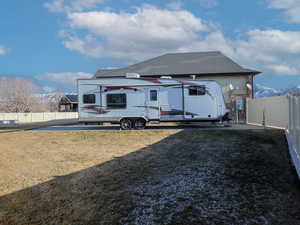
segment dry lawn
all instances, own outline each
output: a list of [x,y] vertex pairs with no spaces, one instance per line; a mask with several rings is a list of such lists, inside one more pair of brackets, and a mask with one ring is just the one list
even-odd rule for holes
[[241,225],[284,224],[289,225],[300,224],[300,189],[295,178],[295,172],[290,164],[288,152],[283,132],[273,130],[247,131],[151,130],[143,131],[117,131],[23,132],[0,134],[0,225],[38,224],[43,225],[135,225],[167,224],[172,225],[211,225],[228,224]]
[[123,156],[159,141],[179,131],[152,131],[134,132],[115,131],[99,132],[95,131],[79,132],[33,132],[0,133],[0,196],[26,188],[52,179],[61,176],[85,169],[111,160],[115,158]]

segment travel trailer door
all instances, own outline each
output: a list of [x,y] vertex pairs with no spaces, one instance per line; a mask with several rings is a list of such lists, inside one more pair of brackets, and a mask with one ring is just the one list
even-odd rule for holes
[[160,119],[160,115],[159,98],[159,88],[150,88],[146,89],[146,107],[147,117],[151,120],[158,120]]

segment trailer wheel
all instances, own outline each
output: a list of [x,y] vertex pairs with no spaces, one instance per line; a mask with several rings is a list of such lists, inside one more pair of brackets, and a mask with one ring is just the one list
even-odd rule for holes
[[133,124],[132,120],[128,119],[129,118],[125,118],[120,121],[120,126],[122,130],[129,130],[133,128]]
[[134,128],[138,130],[140,130],[145,129],[146,125],[146,123],[145,119],[140,118],[135,120],[134,121]]

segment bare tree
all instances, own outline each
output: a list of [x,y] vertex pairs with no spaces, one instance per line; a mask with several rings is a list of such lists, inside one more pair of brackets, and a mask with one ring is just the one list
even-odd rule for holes
[[51,93],[46,92],[36,85],[32,80],[18,77],[0,77],[0,112],[13,113],[41,112],[59,112],[59,103],[64,93],[62,90],[55,89],[51,90]]
[[44,95],[44,96],[41,100],[44,104],[46,108],[45,111],[52,112],[58,112],[59,110],[59,103],[61,99],[64,95],[64,92],[56,90],[56,91],[49,94]]
[[0,77],[0,111],[5,112],[32,112],[34,107],[38,103],[38,99],[33,95],[37,92],[38,88],[32,81],[27,79],[16,77]]

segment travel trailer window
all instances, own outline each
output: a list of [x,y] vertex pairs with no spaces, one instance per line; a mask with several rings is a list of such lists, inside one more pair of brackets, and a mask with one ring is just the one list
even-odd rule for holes
[[86,104],[95,104],[95,100],[96,100],[95,98],[95,94],[86,94],[84,95],[83,96],[83,103]]
[[109,108],[118,109],[122,108],[126,108],[127,103],[126,98],[126,94],[108,94],[106,95],[107,103],[107,107]]
[[193,96],[204,95],[205,95],[206,91],[205,86],[193,86],[189,87],[189,95]]
[[151,90],[150,93],[150,100],[153,101],[157,101],[157,90]]

